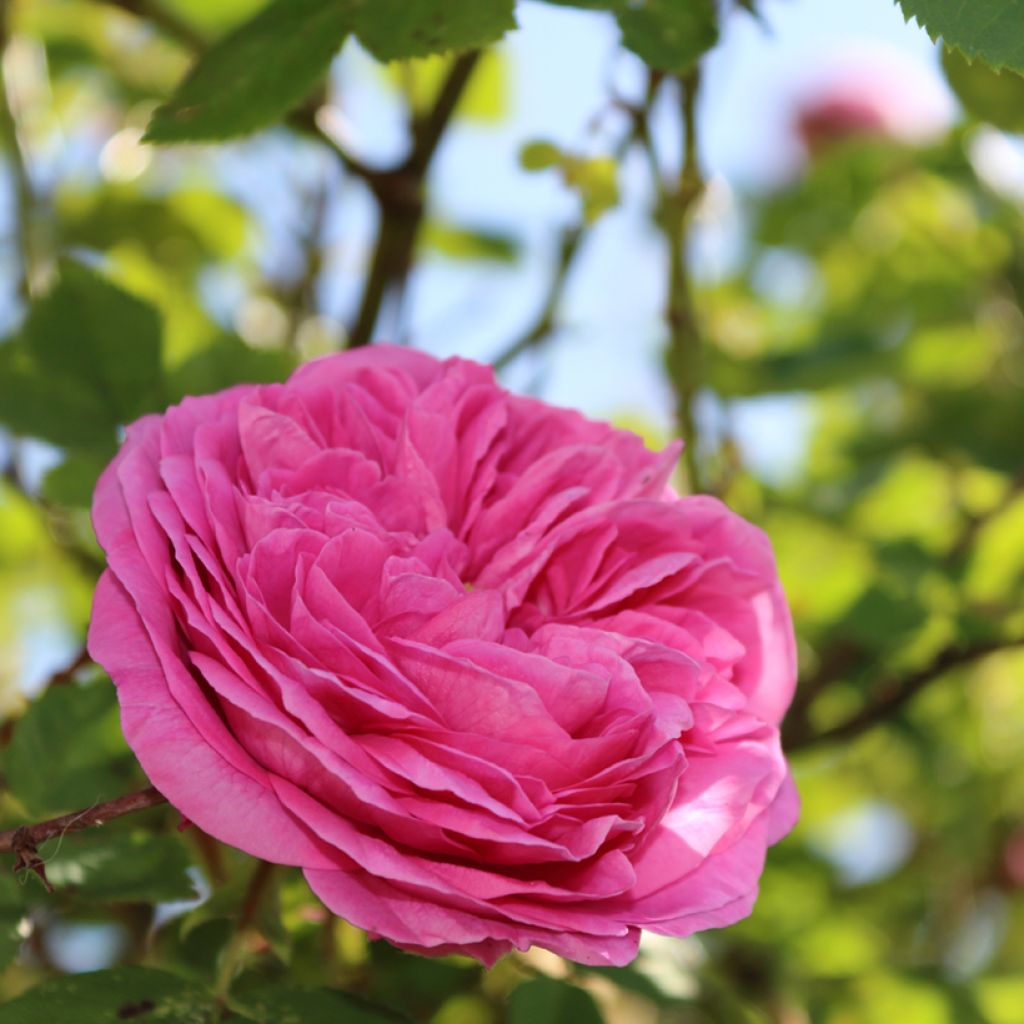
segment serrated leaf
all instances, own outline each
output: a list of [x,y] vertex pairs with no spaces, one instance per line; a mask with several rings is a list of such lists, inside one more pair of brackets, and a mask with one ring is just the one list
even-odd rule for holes
[[56,840],[41,849],[40,854],[47,862],[47,877],[56,890],[66,889],[82,900],[98,902],[164,902],[193,899],[197,895],[188,874],[189,859],[181,841],[174,835],[153,834],[138,830],[127,833],[111,833],[103,831],[65,837],[58,847]]
[[562,981],[546,978],[537,978],[518,986],[511,994],[508,1005],[508,1024],[562,1024],[566,1021],[571,1021],[575,1024],[602,1024],[602,1017],[592,997],[586,991]]
[[217,140],[247,134],[270,125],[303,100],[326,73],[333,58],[352,29],[357,0],[275,0],[254,17],[213,45],[198,61],[169,101],[156,111],[147,129],[145,141],[161,143]]
[[20,997],[0,1006],[0,1018],[6,1024],[109,1024],[122,1020],[171,1024],[208,1024],[214,1004],[212,999],[195,985],[167,972],[141,967],[123,967],[51,979],[38,985]]
[[107,679],[86,684],[69,683],[51,688],[33,702],[15,727],[12,739],[4,755],[4,766],[9,789],[32,815],[56,814],[89,806],[123,792],[134,760],[121,735],[115,690]]
[[444,4],[433,0],[375,0],[361,8],[357,16],[356,33],[361,41],[378,60],[385,61],[479,48],[497,40],[507,31],[515,27],[514,0],[445,0]]
[[248,1018],[260,1024],[400,1024],[408,1019],[364,1000],[333,989],[274,986],[263,986],[243,992],[236,1001]]
[[979,58],[995,68],[1009,68],[1024,73],[1024,0],[920,0],[897,0],[907,18],[913,17],[936,41],[940,36],[947,46],[955,47],[970,58]]
[[718,23],[717,10],[714,0],[647,0],[640,4],[632,4],[617,14],[624,45],[652,67],[673,74],[682,74],[692,69],[700,59],[718,41]]

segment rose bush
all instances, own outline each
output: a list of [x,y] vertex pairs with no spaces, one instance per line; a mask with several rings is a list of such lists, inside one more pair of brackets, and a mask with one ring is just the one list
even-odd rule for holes
[[499,389],[487,367],[380,345],[311,362],[283,385],[242,387],[195,399],[136,422],[97,486],[92,516],[109,564],[97,591],[88,646],[117,685],[125,735],[153,783],[186,817],[218,839],[270,861],[302,867],[313,890],[334,913],[404,948],[428,954],[463,952],[487,962],[533,943],[587,964],[626,964],[635,954],[641,928],[676,936],[734,921],[750,912],[767,847],[792,827],[797,801],[779,745],[778,726],[795,684],[791,624],[766,537],[711,497],[677,498],[666,484],[678,450],[653,455],[634,435]]

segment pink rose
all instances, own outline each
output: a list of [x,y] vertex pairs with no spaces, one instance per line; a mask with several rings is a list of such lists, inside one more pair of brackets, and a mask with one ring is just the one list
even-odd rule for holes
[[97,487],[92,516],[110,564],[98,587],[88,645],[118,686],[124,733],[154,785],[187,817],[218,839],[273,862],[299,866],[322,901],[343,918],[406,949],[427,954],[466,953],[490,964],[505,952],[535,944],[585,964],[623,964],[634,958],[641,928],[676,936],[732,922],[750,912],[766,849],[794,823],[798,803],[779,745],[778,726],[795,684],[790,618],[765,536],[709,497],[676,498],[666,484],[678,450],[653,455],[631,434],[502,390],[484,366],[379,345],[308,363],[284,385],[236,387],[139,420]]

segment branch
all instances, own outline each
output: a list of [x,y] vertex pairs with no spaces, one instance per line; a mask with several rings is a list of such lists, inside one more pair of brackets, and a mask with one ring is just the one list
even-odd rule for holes
[[36,845],[56,836],[69,832],[80,831],[103,824],[111,819],[142,810],[167,802],[165,798],[152,786],[138,792],[114,799],[84,810],[64,815],[32,825],[23,826],[0,833],[0,852],[18,851]]
[[16,856],[14,871],[31,870],[38,875],[48,890],[52,891],[45,874],[45,863],[38,853],[38,846],[51,838],[101,825],[114,818],[140,811],[167,801],[155,788],[150,787],[138,792],[106,802],[84,810],[68,814],[39,823],[0,832],[0,852],[14,852]]
[[969,647],[955,646],[944,649],[927,665],[903,677],[886,680],[878,688],[884,695],[843,722],[814,734],[783,728],[783,746],[789,752],[806,749],[820,743],[852,738],[891,718],[929,684],[955,668],[972,663],[991,654],[1021,646],[1024,640],[1008,640],[1004,639],[981,642]]
[[384,172],[376,172],[368,181],[378,200],[380,215],[373,256],[357,315],[349,334],[348,348],[359,347],[370,343],[385,296],[404,282],[411,268],[416,240],[424,213],[423,186],[429,167],[443,134],[476,67],[481,52],[473,51],[458,57],[453,64],[432,108],[425,117],[414,120],[412,127],[412,145],[408,156],[398,168]]

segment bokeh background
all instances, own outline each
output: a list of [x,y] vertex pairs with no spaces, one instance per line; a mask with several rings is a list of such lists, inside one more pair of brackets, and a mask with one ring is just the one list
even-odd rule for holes
[[[729,16],[701,71],[694,139],[703,185],[683,240],[696,343],[680,364],[665,317],[673,262],[665,207],[685,149],[674,83],[654,89],[642,61],[622,49],[612,16],[525,1],[517,9],[520,28],[482,58],[434,158],[413,270],[373,316],[373,337],[497,363],[507,385],[630,427],[658,446],[685,425],[690,453],[679,483],[715,493],[770,533],[799,628],[801,683],[785,732],[805,810],[798,830],[771,853],[755,915],[737,927],[685,940],[646,939],[636,966],[614,971],[579,969],[543,953],[507,959],[490,973],[456,957],[437,963],[399,954],[325,914],[298,878],[283,872],[249,951],[253,971],[342,986],[432,1024],[734,1022],[789,1024],[1017,1024],[1024,1019],[1024,156],[1024,80],[942,52],[888,0],[769,0]],[[137,16],[148,5],[77,0],[13,0],[2,4],[0,267],[0,343],[0,822],[4,827],[93,804],[144,783],[119,735],[111,686],[81,654],[93,584],[103,562],[88,525],[87,501],[111,439],[91,440],[89,412],[71,393],[32,394],[21,388],[16,348],[30,299],[45,294],[69,254],[159,311],[164,400],[249,379],[278,380],[297,362],[346,345],[362,302],[380,210],[372,194],[319,139],[283,127],[220,146],[153,147],[140,141],[148,118],[189,66],[191,48],[251,15],[257,0],[165,0],[165,20]],[[251,862],[154,811],[43,848],[53,895],[34,878],[0,874],[0,998],[12,998],[46,975],[152,962],[203,978],[230,939]],[[443,57],[382,67],[351,41],[336,61],[316,116],[319,131],[374,168],[402,158],[410,114],[431,104],[448,64]],[[88,311],[64,306],[68,331]]]

